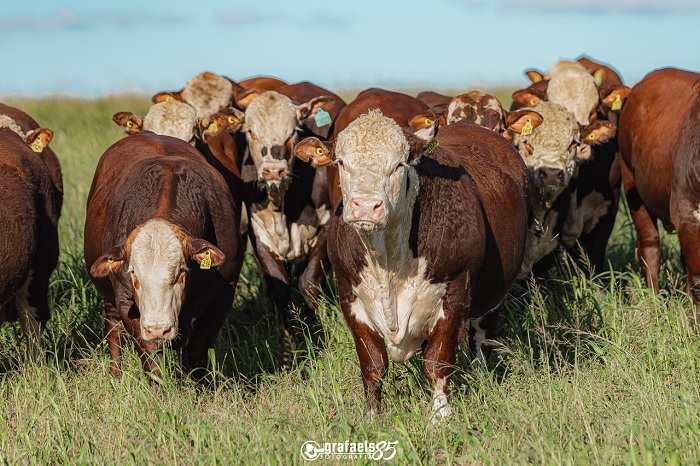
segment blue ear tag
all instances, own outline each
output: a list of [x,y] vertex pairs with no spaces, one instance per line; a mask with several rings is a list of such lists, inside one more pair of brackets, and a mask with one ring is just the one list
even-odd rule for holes
[[332,122],[331,118],[329,113],[325,111],[321,108],[319,108],[314,118],[316,126],[320,128],[331,124]]

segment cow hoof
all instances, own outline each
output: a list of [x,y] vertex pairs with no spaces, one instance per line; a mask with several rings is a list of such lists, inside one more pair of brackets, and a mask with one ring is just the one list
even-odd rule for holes
[[447,399],[446,395],[440,394],[435,396],[433,400],[432,415],[431,421],[433,425],[439,424],[446,421],[448,419],[453,416],[453,411]]

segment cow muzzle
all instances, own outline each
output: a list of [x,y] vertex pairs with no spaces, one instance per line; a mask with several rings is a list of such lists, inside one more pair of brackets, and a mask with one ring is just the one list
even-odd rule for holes
[[353,224],[356,228],[369,231],[378,228],[385,218],[385,204],[383,200],[376,198],[363,198],[355,197],[350,199],[349,204],[349,214],[345,219]]

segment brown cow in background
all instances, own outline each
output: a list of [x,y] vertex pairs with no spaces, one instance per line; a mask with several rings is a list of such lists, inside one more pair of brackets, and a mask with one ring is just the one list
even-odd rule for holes
[[[682,254],[687,272],[686,289],[696,308],[700,309],[700,74],[672,68],[666,68],[652,72],[633,88],[621,113],[619,140],[622,159],[622,174],[625,193],[637,233],[636,245],[639,262],[648,286],[658,293],[660,261],[659,237],[657,224],[660,219],[666,230],[677,230]],[[700,315],[696,313],[693,319],[696,323]]]
[[[18,319],[27,337],[27,355],[29,360],[38,361],[40,354],[40,334],[50,316],[48,301],[49,279],[57,264],[59,252],[57,223],[59,215],[56,197],[58,191],[49,169],[41,158],[53,136],[53,132],[43,127],[25,132],[10,116],[3,113],[0,117],[0,206],[0,217],[3,223],[2,239],[0,243],[0,319],[0,325],[6,320],[13,321]],[[18,114],[17,109],[9,113]]]

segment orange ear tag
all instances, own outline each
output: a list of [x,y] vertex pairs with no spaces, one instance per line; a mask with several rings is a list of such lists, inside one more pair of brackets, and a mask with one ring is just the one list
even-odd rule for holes
[[37,153],[41,153],[43,150],[44,146],[42,141],[40,137],[39,137],[32,143],[31,147],[33,151]]
[[612,102],[611,110],[614,111],[618,111],[621,109],[622,105],[622,103],[621,98],[619,94],[617,94],[613,103]]
[[523,127],[521,131],[521,135],[525,136],[530,135],[533,131],[533,126],[529,117],[526,121],[526,123]]
[[205,257],[201,260],[200,265],[200,269],[207,270],[211,268],[212,262],[211,258],[211,254],[209,250],[208,249],[205,253]]

